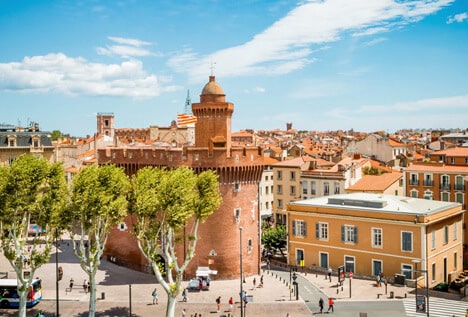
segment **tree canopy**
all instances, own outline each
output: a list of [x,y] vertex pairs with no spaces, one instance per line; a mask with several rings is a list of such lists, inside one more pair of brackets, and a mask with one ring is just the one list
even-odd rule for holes
[[[19,316],[26,316],[26,296],[37,268],[48,262],[56,229],[60,227],[60,216],[68,203],[68,194],[63,167],[58,163],[53,164],[44,159],[31,155],[22,155],[13,161],[11,165],[0,167],[0,229],[1,249],[15,271],[18,279],[18,294],[20,298]],[[34,223],[36,230],[31,230]]]
[[[197,175],[190,169],[185,167],[169,170],[151,167],[147,167],[139,170],[132,180],[131,211],[137,218],[134,230],[140,249],[151,265],[158,281],[168,295],[168,300],[166,316],[173,317],[176,299],[181,290],[180,286],[184,272],[194,255],[197,241],[199,224],[208,218],[220,205],[222,200],[216,174],[212,171],[206,171]],[[183,247],[185,243],[187,251],[184,258],[177,254],[177,247]],[[165,261],[167,271],[163,273],[163,268],[158,262],[161,256]],[[188,241],[183,240],[183,232],[187,233]]]
[[73,181],[71,197],[71,208],[64,216],[67,220],[72,240],[74,253],[80,261],[81,268],[89,275],[90,288],[89,316],[95,316],[96,292],[95,278],[110,230],[124,219],[127,214],[128,202],[127,198],[130,188],[130,182],[123,170],[113,165],[91,165],[80,171]]

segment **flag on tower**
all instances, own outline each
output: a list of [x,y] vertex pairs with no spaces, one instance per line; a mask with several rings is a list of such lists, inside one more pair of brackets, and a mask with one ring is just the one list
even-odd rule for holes
[[178,114],[177,117],[177,122],[178,126],[184,126],[197,123],[197,119],[195,116],[187,114]]

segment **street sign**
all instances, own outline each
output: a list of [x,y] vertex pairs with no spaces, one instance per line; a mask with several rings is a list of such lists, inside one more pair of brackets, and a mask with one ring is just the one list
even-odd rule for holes
[[352,279],[353,277],[353,272],[349,272],[349,278]]

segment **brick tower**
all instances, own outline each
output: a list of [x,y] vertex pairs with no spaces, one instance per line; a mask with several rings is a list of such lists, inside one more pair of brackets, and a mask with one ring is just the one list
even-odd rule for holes
[[[231,278],[238,277],[240,273],[240,252],[242,252],[243,268],[245,275],[259,274],[260,268],[258,188],[264,166],[262,149],[254,146],[246,146],[232,147],[231,142],[231,120],[234,109],[233,103],[227,102],[222,88],[215,80],[215,76],[210,76],[209,81],[204,87],[200,96],[200,103],[192,103],[192,112],[198,118],[195,130],[195,145],[181,148],[135,147],[100,149],[98,155],[100,165],[110,162],[124,167],[128,174],[133,174],[140,168],[148,165],[173,167],[188,166],[198,173],[207,170],[214,170],[218,174],[223,202],[219,209],[200,226],[196,254],[186,271],[186,277],[193,277],[198,266],[208,266],[219,273],[216,278]],[[109,239],[105,254],[116,262],[126,263],[136,268],[145,266],[146,261],[138,250],[135,240],[124,228],[131,226],[132,220],[128,218],[125,226],[120,226],[121,230],[114,230]],[[240,239],[240,227],[242,227],[242,243]],[[184,250],[180,249],[181,258]]]
[[115,131],[114,124],[114,114],[112,113],[98,113],[97,116],[97,131],[98,135],[108,136],[113,138],[114,136]]

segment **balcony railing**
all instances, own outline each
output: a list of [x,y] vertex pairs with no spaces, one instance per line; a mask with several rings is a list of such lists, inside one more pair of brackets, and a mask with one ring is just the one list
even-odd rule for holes
[[426,186],[432,186],[434,185],[434,181],[432,180],[424,180],[423,185]]
[[450,190],[451,186],[450,184],[444,183],[442,184],[440,184],[440,189],[443,190]]
[[417,186],[419,185],[419,181],[416,179],[410,179],[409,184],[413,186]]
[[462,184],[455,184],[454,186],[454,190],[463,191],[465,190],[465,186]]

